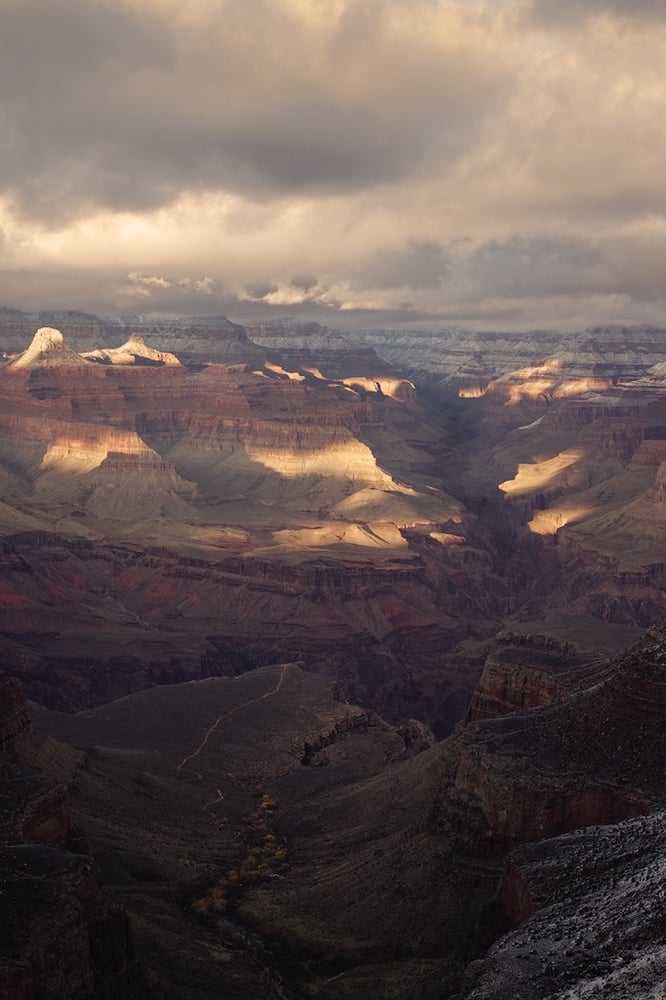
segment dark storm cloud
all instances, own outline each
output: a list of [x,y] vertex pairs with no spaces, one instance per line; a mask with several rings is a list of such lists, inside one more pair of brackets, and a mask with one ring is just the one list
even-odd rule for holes
[[411,240],[404,249],[393,251],[381,251],[362,268],[359,275],[360,280],[371,287],[382,289],[405,286],[415,289],[437,287],[445,280],[450,268],[450,258],[446,249],[435,241],[427,241]]
[[511,78],[503,61],[465,50],[452,31],[432,38],[401,29],[399,4],[372,0],[352,5],[331,25],[313,27],[289,0],[185,5],[181,14],[167,3],[119,2],[115,0],[5,0],[0,15],[0,119],[3,123],[1,188],[11,195],[22,214],[47,221],[77,217],[96,208],[140,210],[167,204],[182,192],[223,189],[262,198],[288,192],[342,192],[398,180],[424,164],[435,150],[454,161],[508,91]]
[[318,285],[318,280],[316,276],[312,275],[298,275],[290,277],[290,282],[291,286],[306,293]]
[[660,321],[666,244],[665,120],[666,2],[607,0],[187,0],[0,0],[0,259],[0,303],[109,312],[220,313],[247,319],[282,312],[347,325],[363,317],[431,317],[538,324],[605,321],[618,316]]
[[516,238],[506,241],[492,241],[482,246],[459,265],[459,276],[477,295],[481,289],[484,297],[519,297],[527,295],[544,294],[548,295],[577,294],[585,290],[608,290],[609,278],[599,249],[582,241]]
[[[25,212],[38,216],[59,216],[98,203],[140,205],[148,198],[144,179],[132,181],[129,170],[136,117],[131,105],[123,109],[124,81],[134,77],[138,86],[141,72],[167,73],[174,58],[173,41],[164,25],[145,14],[116,3],[83,3],[78,0],[51,0],[47,5],[34,0],[6,0],[0,9],[0,114],[2,122],[0,186],[14,195]],[[114,138],[127,127],[124,163],[119,160]],[[150,201],[158,204],[161,196],[157,177]]]
[[278,290],[278,286],[274,283],[268,282],[255,281],[247,285],[245,291],[248,298],[255,300],[261,300]]

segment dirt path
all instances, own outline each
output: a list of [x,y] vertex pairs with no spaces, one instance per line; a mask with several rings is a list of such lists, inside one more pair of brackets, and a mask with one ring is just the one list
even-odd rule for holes
[[182,770],[188,763],[199,755],[206,745],[209,739],[223,721],[229,718],[237,712],[248,706],[262,701],[274,695],[281,689],[289,664],[283,664],[278,681],[276,686],[262,695],[247,701],[221,714],[209,728],[197,748],[183,759],[177,767],[177,771]]

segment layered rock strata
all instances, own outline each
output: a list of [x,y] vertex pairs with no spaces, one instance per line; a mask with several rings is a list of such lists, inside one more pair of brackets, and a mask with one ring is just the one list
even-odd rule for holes
[[[441,653],[458,642],[472,605],[482,633],[507,601],[486,537],[475,538],[475,520],[421,464],[438,432],[399,380],[380,373],[332,379],[304,365],[294,372],[271,362],[256,370],[245,364],[185,367],[135,338],[72,367],[50,364],[42,345],[61,340],[42,332],[25,355],[1,371],[0,472],[5,487],[0,524],[5,540],[3,614],[6,654],[32,694],[60,707],[78,708],[163,680],[184,680],[200,672],[227,673],[274,660],[278,650],[307,656],[314,667],[336,674],[349,696],[402,720],[414,715],[413,701],[430,702],[422,716],[441,729],[449,728],[469,695],[470,683],[456,666],[445,668]],[[435,715],[436,687],[447,683],[447,672],[456,684],[447,708]],[[80,641],[93,630],[97,638],[94,649]],[[40,673],[59,679],[48,692]],[[127,354],[155,362],[148,365],[127,362]]]

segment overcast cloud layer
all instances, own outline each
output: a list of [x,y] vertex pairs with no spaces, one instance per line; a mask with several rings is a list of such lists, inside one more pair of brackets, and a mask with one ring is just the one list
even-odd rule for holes
[[21,308],[82,308],[105,313],[226,313],[235,319],[292,313],[318,316],[333,326],[431,320],[489,327],[574,327],[609,321],[666,323],[664,268],[666,257],[666,5],[654,0],[187,0],[0,0],[0,303]]

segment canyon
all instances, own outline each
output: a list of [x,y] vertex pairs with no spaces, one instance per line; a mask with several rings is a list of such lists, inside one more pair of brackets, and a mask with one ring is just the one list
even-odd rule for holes
[[[2,861],[14,888],[2,901],[3,919],[17,928],[0,966],[16,1000],[37,996],[36,978],[45,976],[55,997],[357,997],[468,1000],[644,996],[664,978],[658,896],[651,889],[663,865],[665,616],[666,338],[658,329],[609,327],[574,334],[364,331],[354,335],[287,321],[244,328],[223,318],[113,321],[71,313],[30,315],[0,309],[0,639],[3,790]],[[77,987],[65,986],[45,927],[61,920]],[[48,905],[32,891],[45,878],[51,888]]]

